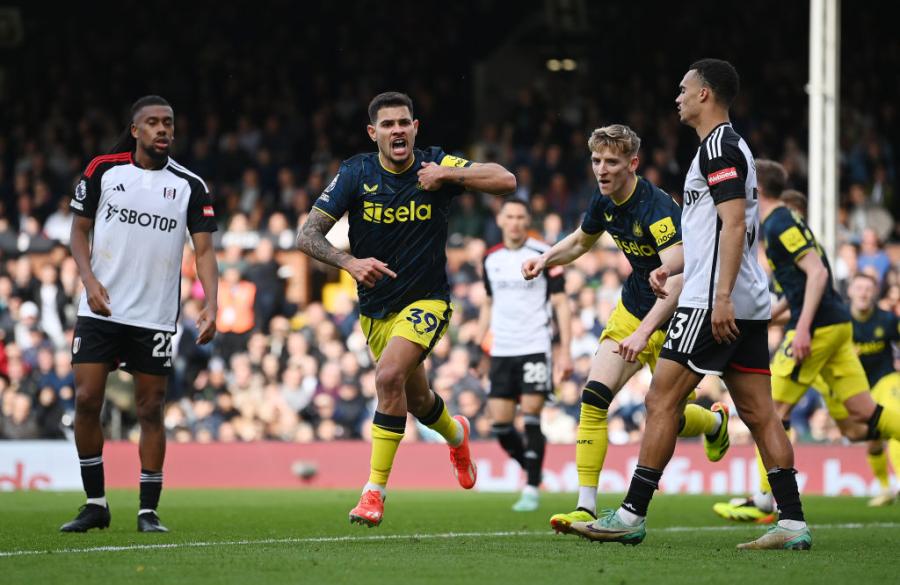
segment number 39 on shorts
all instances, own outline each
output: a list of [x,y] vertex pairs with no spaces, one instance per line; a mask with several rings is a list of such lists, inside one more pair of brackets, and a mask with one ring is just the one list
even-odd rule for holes
[[439,319],[434,314],[418,308],[413,308],[409,310],[410,315],[406,317],[406,320],[412,323],[415,330],[418,334],[423,334],[432,332],[439,325]]

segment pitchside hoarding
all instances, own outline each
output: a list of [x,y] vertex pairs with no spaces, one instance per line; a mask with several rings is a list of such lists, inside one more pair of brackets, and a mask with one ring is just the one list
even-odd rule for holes
[[[361,442],[343,442],[304,444],[260,443],[168,444],[165,471],[166,488],[359,488],[368,476],[369,445]],[[753,447],[733,446],[727,456],[716,464],[708,463],[700,443],[680,443],[662,481],[661,490],[671,493],[744,494],[755,490],[758,476]],[[80,472],[74,445],[66,442],[10,442],[0,442],[0,490],[81,490]],[[800,490],[810,494],[867,496],[880,492],[867,464],[865,446],[803,445],[795,447]],[[435,444],[402,444],[393,468],[390,484],[393,489],[456,489],[457,483],[451,471],[446,446]],[[522,472],[494,442],[473,443],[473,452],[480,472],[476,489],[483,491],[516,491],[525,482]],[[137,488],[140,469],[136,444],[107,442],[103,451],[107,486],[113,488]],[[577,491],[577,473],[572,445],[548,445],[543,486],[547,491]],[[638,445],[610,446],[599,487],[602,492],[625,492],[638,455]]]

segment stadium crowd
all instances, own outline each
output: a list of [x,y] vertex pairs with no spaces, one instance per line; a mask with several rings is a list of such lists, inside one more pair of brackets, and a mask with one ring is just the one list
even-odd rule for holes
[[[422,125],[419,146],[435,143],[471,159],[497,161],[516,173],[518,197],[531,202],[534,235],[552,244],[576,227],[595,188],[585,140],[592,128],[615,120],[630,124],[644,138],[640,173],[679,199],[685,168],[696,147],[696,137],[680,127],[672,105],[678,80],[690,58],[683,50],[656,53],[651,72],[625,72],[615,85],[586,76],[538,76],[500,94],[503,114],[468,133],[480,104],[459,96],[464,59],[444,61],[445,69],[435,72],[420,55],[444,46],[463,46],[466,59],[484,58],[491,46],[460,43],[461,21],[449,17],[446,27],[413,36],[423,45],[389,72],[369,69],[365,49],[346,48],[331,70],[303,80],[293,73],[319,58],[324,32],[311,29],[303,36],[258,14],[270,37],[268,43],[255,43],[254,33],[233,37],[241,55],[223,38],[183,36],[162,49],[139,43],[134,59],[158,77],[137,83],[133,72],[117,67],[101,72],[92,66],[91,42],[100,29],[80,39],[86,51],[65,53],[74,31],[61,28],[25,53],[16,73],[33,91],[27,103],[2,92],[0,148],[0,439],[66,438],[75,406],[69,348],[82,283],[67,247],[72,216],[67,203],[82,170],[93,156],[105,152],[125,125],[120,112],[137,96],[135,88],[170,87],[177,118],[174,158],[206,179],[215,198],[220,266],[219,335],[212,346],[197,346],[195,319],[203,302],[189,247],[183,264],[182,311],[164,424],[174,441],[323,441],[366,438],[374,406],[374,371],[358,321],[353,284],[330,268],[313,263],[301,275],[293,246],[295,230],[345,157],[371,148],[364,136],[365,104],[387,78],[412,94]],[[900,274],[895,223],[900,207],[894,139],[899,135],[895,95],[870,58],[875,48],[860,35],[860,48],[848,56],[853,74],[842,104],[840,247],[832,263],[842,291],[855,271],[872,271],[882,285],[881,307],[900,314]],[[431,383],[452,410],[470,417],[476,438],[489,438],[491,423],[485,412],[487,362],[475,324],[485,292],[479,276],[485,249],[501,240],[493,217],[500,201],[474,193],[460,195],[451,219],[448,265],[455,309],[450,330],[427,360]],[[574,310],[573,379],[557,382],[557,401],[545,408],[542,425],[550,443],[574,442],[580,393],[598,337],[615,303],[629,266],[611,240],[603,239],[596,253],[585,255],[566,270],[566,291]],[[735,107],[734,123],[758,155],[782,161],[793,187],[805,190],[806,172],[803,84],[791,75],[804,70],[802,52],[790,60],[753,59],[761,70],[751,73],[747,62],[744,96]],[[621,444],[640,440],[648,371],[631,380],[610,408],[610,440]],[[110,436],[134,439],[136,432],[128,374],[111,374],[105,418]],[[792,414],[802,441],[836,442],[840,436],[816,395],[811,392]],[[198,71],[189,88],[155,67],[176,56],[190,58]],[[707,405],[728,395],[717,379],[707,378],[697,395]],[[436,440],[432,432],[411,419],[405,441]],[[896,71],[900,50],[880,53],[880,66]],[[730,45],[735,56],[753,41],[749,32],[737,34]],[[732,442],[750,441],[746,428],[733,416]],[[340,31],[350,38],[372,23],[352,22]],[[225,8],[202,26],[215,27],[229,18]],[[30,65],[53,62],[37,82]],[[310,297],[290,289],[291,281],[307,287]],[[271,70],[254,66],[281,57]],[[781,334],[773,329],[771,347],[776,348]],[[110,88],[109,96],[97,97],[98,87]]]

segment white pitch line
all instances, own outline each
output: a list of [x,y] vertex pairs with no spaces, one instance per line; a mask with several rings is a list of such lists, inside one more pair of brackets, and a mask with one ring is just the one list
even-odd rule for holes
[[[18,557],[51,554],[82,554],[176,549],[185,548],[202,548],[220,546],[251,546],[277,544],[331,543],[354,542],[370,542],[404,540],[452,539],[459,538],[495,538],[550,535],[548,531],[498,531],[494,532],[453,532],[441,533],[322,537],[263,539],[253,540],[219,541],[143,544],[43,550],[24,550],[0,551],[0,558]],[[747,530],[758,526],[751,524],[737,524],[716,526],[674,526],[651,529],[650,532],[710,532]],[[883,528],[899,528],[900,523],[890,522],[880,523],[852,523],[811,525],[812,530]]]

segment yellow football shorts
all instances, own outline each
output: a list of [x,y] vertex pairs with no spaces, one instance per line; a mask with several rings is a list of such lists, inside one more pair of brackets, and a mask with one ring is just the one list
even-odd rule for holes
[[[900,373],[894,372],[884,376],[876,383],[871,392],[873,400],[877,403],[883,406],[888,406],[894,409],[900,410]],[[838,421],[848,417],[849,414],[841,401],[829,390],[820,390],[825,398],[825,402],[831,417]],[[817,390],[820,386],[815,386]]]
[[390,314],[380,320],[360,315],[360,324],[363,332],[367,337],[367,342],[376,360],[380,358],[390,339],[394,337],[401,337],[419,345],[423,348],[423,360],[446,332],[452,313],[452,306],[445,300],[422,300],[411,303],[399,312]]
[[[600,342],[607,338],[619,343],[635,332],[642,321],[627,310],[620,299],[610,316],[605,328],[600,337]],[[651,335],[645,348],[638,356],[638,361],[654,370],[665,339],[665,331],[658,330]]]
[[[821,392],[841,405],[852,396],[869,390],[869,385],[864,370],[853,345],[851,323],[847,322],[816,328],[812,335],[810,353],[799,365],[793,358],[790,345],[795,333],[793,330],[788,331],[771,364],[773,400],[795,405],[810,386],[816,386],[815,381],[820,377],[827,389]],[[845,410],[841,418],[847,418]],[[832,410],[834,418],[839,418]]]

